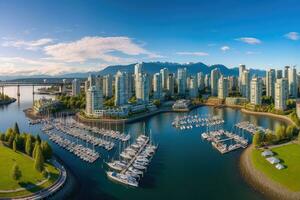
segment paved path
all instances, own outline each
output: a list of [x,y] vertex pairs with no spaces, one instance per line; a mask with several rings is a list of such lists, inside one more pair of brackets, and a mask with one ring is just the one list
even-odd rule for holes
[[55,167],[58,168],[60,172],[59,177],[56,181],[52,186],[39,191],[31,195],[24,197],[17,198],[13,198],[13,199],[20,200],[34,200],[43,199],[50,196],[57,191],[63,186],[66,181],[67,177],[67,173],[66,170],[63,165],[62,165],[55,160],[52,161],[52,162]]

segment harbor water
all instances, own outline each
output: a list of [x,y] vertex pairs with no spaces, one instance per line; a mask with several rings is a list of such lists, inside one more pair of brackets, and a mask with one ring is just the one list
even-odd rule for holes
[[[120,143],[116,142],[115,148],[109,152],[101,147],[95,148],[100,154],[100,158],[92,164],[83,161],[50,141],[47,135],[42,133],[40,125],[33,126],[29,126],[23,110],[31,106],[33,102],[32,87],[21,87],[21,95],[19,101],[7,106],[0,107],[0,131],[5,131],[8,127],[12,127],[14,122],[18,122],[21,131],[28,132],[40,135],[42,139],[48,140],[53,149],[55,154],[69,167],[79,183],[80,188],[76,193],[75,199],[131,199],[129,200],[150,199],[228,199],[232,200],[237,199],[249,200],[258,199],[264,199],[261,195],[252,189],[242,178],[239,173],[238,162],[242,149],[223,155],[213,148],[210,143],[201,139],[201,135],[207,128],[202,127],[184,130],[177,129],[172,126],[173,120],[178,116],[186,115],[187,113],[163,113],[132,124],[126,125],[125,131],[131,134],[132,141],[139,135],[144,133],[149,134],[151,129],[151,134],[153,142],[159,145],[158,149],[152,160],[148,169],[144,176],[141,180],[139,188],[132,188],[109,181],[105,174],[107,167],[104,162],[114,158],[118,158]],[[277,120],[261,116],[256,116],[243,114],[238,109],[224,108],[215,109],[207,106],[197,108],[187,114],[211,115],[217,115],[225,120],[224,126],[226,130],[232,131],[235,123],[247,120],[254,124],[273,130],[282,122]],[[5,93],[16,98],[17,90],[15,87],[5,88]],[[34,99],[40,98],[40,95],[35,95]]]

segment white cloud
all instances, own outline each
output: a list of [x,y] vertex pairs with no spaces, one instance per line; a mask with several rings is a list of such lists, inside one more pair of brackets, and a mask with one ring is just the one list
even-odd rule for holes
[[231,49],[230,48],[229,46],[223,46],[220,48],[223,52],[225,52]]
[[[44,49],[45,54],[49,56],[49,60],[50,59],[67,62],[82,62],[86,61],[90,59],[100,59],[105,62],[114,63],[126,63],[131,62],[133,57],[143,55],[148,57],[146,58],[160,58],[161,56],[151,52],[145,49],[139,45],[133,42],[130,38],[126,37],[85,37],[76,41],[65,43],[60,43],[52,45],[46,46]],[[121,55],[116,55],[116,53]],[[130,56],[131,58],[127,57]]]
[[37,49],[50,43],[53,42],[53,39],[49,38],[42,38],[40,39],[31,41],[17,40],[9,40],[2,43],[2,46],[7,47],[23,48],[29,50],[37,50]]
[[260,52],[248,51],[246,53],[247,55],[251,55],[260,54]]
[[209,54],[205,52],[178,52],[175,54],[180,55],[196,56],[208,56]]
[[290,32],[286,34],[285,33],[285,37],[288,39],[293,40],[295,41],[300,39],[299,33],[297,32]]
[[43,60],[37,59],[31,59],[19,57],[0,57],[0,75],[5,76],[24,75],[28,76],[33,75],[57,75],[67,73],[83,72],[94,71],[98,71],[104,68],[105,67],[104,65],[100,66],[92,65],[94,66],[69,65],[59,62],[51,62]]
[[253,45],[258,44],[262,43],[260,42],[262,41],[256,38],[250,37],[243,37],[239,38],[235,39],[235,40],[243,42],[249,44]]

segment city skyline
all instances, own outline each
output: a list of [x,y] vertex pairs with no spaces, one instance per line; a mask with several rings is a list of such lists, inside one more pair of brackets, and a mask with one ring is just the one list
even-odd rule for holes
[[223,64],[230,68],[237,67],[239,63],[244,63],[250,68],[266,69],[271,68],[279,69],[287,65],[293,66],[299,64],[299,59],[296,54],[299,49],[299,36],[297,28],[299,26],[297,10],[299,6],[296,1],[278,1],[271,4],[267,1],[245,1],[241,2],[227,1],[176,2],[176,4],[166,1],[157,6],[158,1],[149,3],[134,1],[128,3],[100,1],[90,1],[89,3],[60,1],[58,6],[53,2],[37,2],[33,4],[16,1],[0,1],[0,27],[5,27],[0,29],[0,75],[12,76],[19,75],[53,75],[74,72],[98,71],[110,65],[155,61],[184,63],[189,62],[202,62],[209,65],[216,64]]

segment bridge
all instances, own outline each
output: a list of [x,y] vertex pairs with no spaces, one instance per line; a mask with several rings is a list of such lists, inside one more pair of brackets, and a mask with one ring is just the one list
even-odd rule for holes
[[17,87],[17,96],[20,96],[20,87],[23,86],[32,86],[33,90],[33,94],[34,92],[34,87],[37,86],[59,86],[59,92],[64,93],[66,90],[66,84],[70,84],[71,83],[67,83],[65,80],[53,82],[48,82],[44,80],[43,82],[36,82],[38,81],[32,82],[27,81],[21,82],[14,82],[6,81],[0,82],[1,93],[4,94],[4,88],[7,87]]

